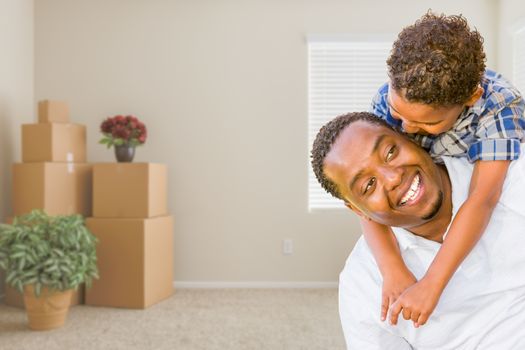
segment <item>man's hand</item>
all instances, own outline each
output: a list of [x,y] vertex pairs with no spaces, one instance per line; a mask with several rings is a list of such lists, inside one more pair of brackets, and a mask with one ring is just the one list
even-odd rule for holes
[[412,320],[416,328],[425,324],[436,306],[443,290],[427,279],[424,278],[404,291],[401,295],[393,304],[390,308],[390,322],[393,326],[397,324],[399,314],[402,310],[403,318],[406,320]]
[[413,274],[406,268],[392,270],[385,274],[383,281],[382,292],[381,317],[381,321],[385,321],[386,319],[389,308],[406,289],[411,286],[415,284],[417,281]]

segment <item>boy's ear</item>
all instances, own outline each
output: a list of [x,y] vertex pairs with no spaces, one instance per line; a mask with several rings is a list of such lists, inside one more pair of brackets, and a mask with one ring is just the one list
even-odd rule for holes
[[470,107],[474,105],[479,99],[482,95],[484,91],[484,89],[479,85],[478,85],[475,91],[471,96],[467,102],[464,104],[469,107]]

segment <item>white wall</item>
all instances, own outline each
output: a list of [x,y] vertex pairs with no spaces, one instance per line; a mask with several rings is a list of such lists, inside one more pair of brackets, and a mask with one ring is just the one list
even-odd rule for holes
[[[33,50],[33,0],[0,0],[0,46],[2,50],[0,57],[0,164],[1,170],[0,175],[1,196],[0,207],[0,218],[2,222],[11,212],[11,164],[20,157],[20,124],[31,120],[34,108],[33,103],[33,67],[34,63]],[[3,294],[3,279],[0,272],[0,295]]]
[[512,69],[513,63],[512,59],[513,51],[513,34],[516,29],[525,27],[525,2],[518,0],[498,0],[499,5],[498,28],[498,42],[497,49],[498,68],[501,73],[505,75],[508,79],[512,79],[513,74]]
[[[88,125],[88,154],[91,161],[113,161],[112,153],[96,143],[99,138],[98,125],[104,117],[120,113],[135,113],[147,123],[150,137],[146,145],[138,150],[137,161],[167,162],[169,169],[169,205],[175,217],[175,280],[180,281],[335,281],[347,255],[359,234],[357,219],[346,211],[307,213],[307,68],[305,35],[310,34],[365,33],[391,34],[412,23],[430,7],[448,13],[462,13],[484,34],[490,62],[495,63],[495,3],[490,0],[401,1],[309,0],[270,1],[212,0],[191,1],[145,0],[40,0],[35,2],[35,99],[54,98],[70,101],[74,121]],[[294,239],[295,253],[291,257],[280,254],[282,238]]]

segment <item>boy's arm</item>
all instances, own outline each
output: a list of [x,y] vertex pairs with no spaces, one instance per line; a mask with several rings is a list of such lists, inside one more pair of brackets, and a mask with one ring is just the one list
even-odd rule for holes
[[383,282],[381,308],[381,313],[380,317],[383,322],[385,320],[389,307],[405,289],[414,284],[416,280],[412,273],[408,269],[403,260],[395,237],[390,227],[376,223],[361,217],[361,223],[364,237],[374,257],[383,278]]
[[492,212],[499,200],[510,161],[477,161],[475,165],[470,184],[469,196],[460,208],[453,221],[446,238],[424,277],[417,283],[406,291],[391,308],[391,323],[396,324],[400,311],[403,310],[403,318],[412,320],[416,327],[425,324],[438,302],[440,296],[448,282],[461,263],[478,241],[490,220]]

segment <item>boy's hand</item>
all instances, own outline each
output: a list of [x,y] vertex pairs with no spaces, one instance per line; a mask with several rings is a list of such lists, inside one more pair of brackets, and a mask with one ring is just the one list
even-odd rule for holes
[[404,291],[401,295],[393,304],[390,308],[390,322],[393,326],[397,324],[399,314],[402,310],[403,319],[407,320],[412,320],[416,328],[425,324],[436,306],[442,293],[442,289],[438,287],[427,279],[424,278]]
[[381,321],[385,321],[386,319],[389,308],[406,289],[411,286],[415,284],[417,281],[413,274],[406,268],[392,270],[386,274],[383,280],[382,293],[381,316]]

